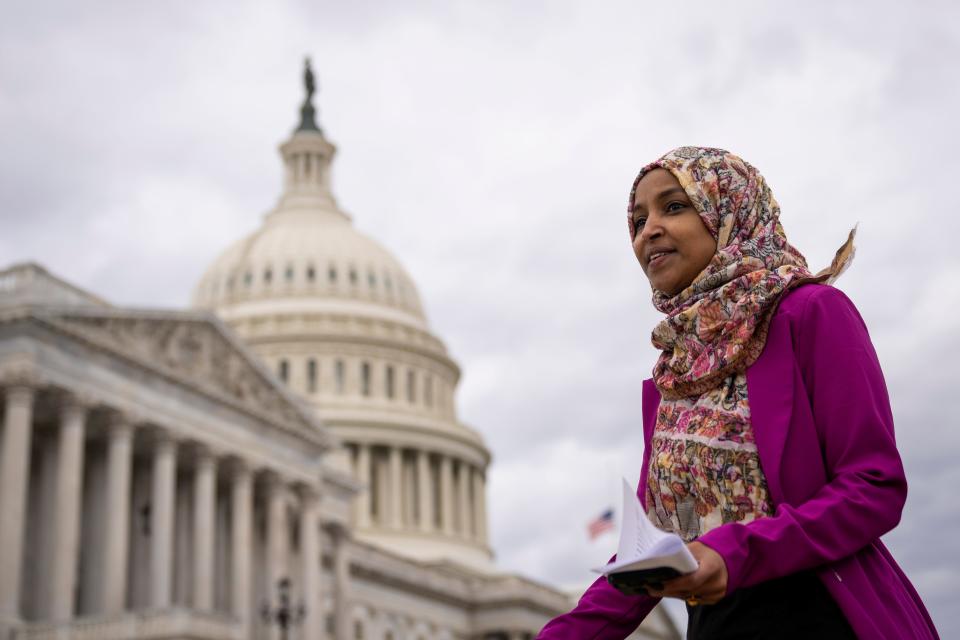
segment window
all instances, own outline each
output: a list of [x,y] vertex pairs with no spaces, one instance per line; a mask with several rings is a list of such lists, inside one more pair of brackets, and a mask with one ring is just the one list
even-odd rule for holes
[[432,407],[433,403],[433,381],[432,377],[428,375],[425,379],[424,388],[424,402],[428,407]]
[[335,363],[335,389],[337,394],[343,394],[345,390],[345,364],[343,360],[337,360]]
[[354,621],[354,640],[364,640],[364,630],[363,625],[361,621]]
[[286,282],[291,283],[294,278],[294,270],[293,266],[287,266],[285,273],[285,278]]
[[363,396],[371,396],[371,367],[368,361],[361,364],[361,392]]
[[368,283],[371,288],[375,288],[376,286],[376,276],[374,272],[370,271],[369,273],[368,271]]
[[388,273],[384,277],[384,286],[385,288],[388,292],[392,290],[392,282]]
[[232,292],[232,291],[234,287],[234,276],[232,275],[230,276],[229,276],[226,283],[226,287],[228,292]]
[[284,382],[288,382],[289,370],[289,362],[285,359],[281,359],[278,364],[278,375],[280,379]]
[[312,358],[307,360],[307,388],[308,392],[313,393],[317,391],[317,363],[315,359]]
[[393,366],[388,365],[386,368],[385,385],[386,396],[392,400],[395,396],[395,374]]
[[316,277],[316,273],[315,269],[313,265],[309,265],[306,270],[306,277],[308,282],[314,282]]
[[358,281],[358,276],[357,272],[354,268],[350,268],[349,273],[349,280],[352,285],[356,285]]
[[407,374],[407,398],[408,402],[413,403],[416,401],[416,377],[415,373],[412,369],[408,369]]
[[249,288],[251,286],[253,279],[252,273],[250,272],[246,272],[244,278],[244,282],[245,286]]
[[337,270],[335,266],[331,265],[328,270],[328,279],[331,284],[337,283],[337,276],[338,278]]
[[266,284],[270,284],[272,280],[272,271],[269,267],[265,269],[263,277],[264,281]]

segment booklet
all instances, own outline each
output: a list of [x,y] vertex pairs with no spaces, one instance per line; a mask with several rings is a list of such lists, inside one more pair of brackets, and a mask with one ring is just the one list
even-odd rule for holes
[[698,568],[698,564],[679,536],[659,530],[648,519],[637,496],[625,478],[623,484],[623,514],[620,537],[616,559],[596,571],[603,574],[614,587],[627,594],[645,594],[647,585],[659,590],[664,581],[677,576],[693,572]]

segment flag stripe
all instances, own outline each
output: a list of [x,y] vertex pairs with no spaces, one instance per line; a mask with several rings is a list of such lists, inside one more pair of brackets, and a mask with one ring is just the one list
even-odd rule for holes
[[612,509],[608,509],[589,523],[587,527],[589,538],[593,539],[605,532],[614,529],[614,513]]

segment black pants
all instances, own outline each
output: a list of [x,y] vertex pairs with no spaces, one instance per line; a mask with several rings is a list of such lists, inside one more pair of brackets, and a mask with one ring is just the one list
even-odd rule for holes
[[738,590],[714,605],[687,606],[689,618],[687,640],[856,640],[856,636],[837,605],[813,572],[803,572]]

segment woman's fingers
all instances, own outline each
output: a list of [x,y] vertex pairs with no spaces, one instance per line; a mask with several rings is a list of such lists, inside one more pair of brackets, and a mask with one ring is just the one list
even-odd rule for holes
[[653,597],[674,597],[686,600],[693,598],[698,602],[709,604],[716,603],[724,597],[726,591],[727,575],[726,565],[721,556],[708,547],[700,543],[694,542],[687,545],[691,553],[700,565],[697,570],[690,574],[684,575],[665,582],[661,590],[648,590]]
[[662,591],[663,595],[667,597],[685,597],[691,593],[697,593],[699,589],[703,589],[711,576],[699,568],[696,572],[670,580],[664,583]]
[[[650,595],[657,597],[672,597],[686,600],[695,596],[697,601],[708,604],[712,604],[722,599],[725,595],[725,587],[717,575],[707,580],[692,579],[681,582],[672,581],[668,584],[664,584],[663,590],[649,590]],[[685,579],[693,576],[684,576]]]

